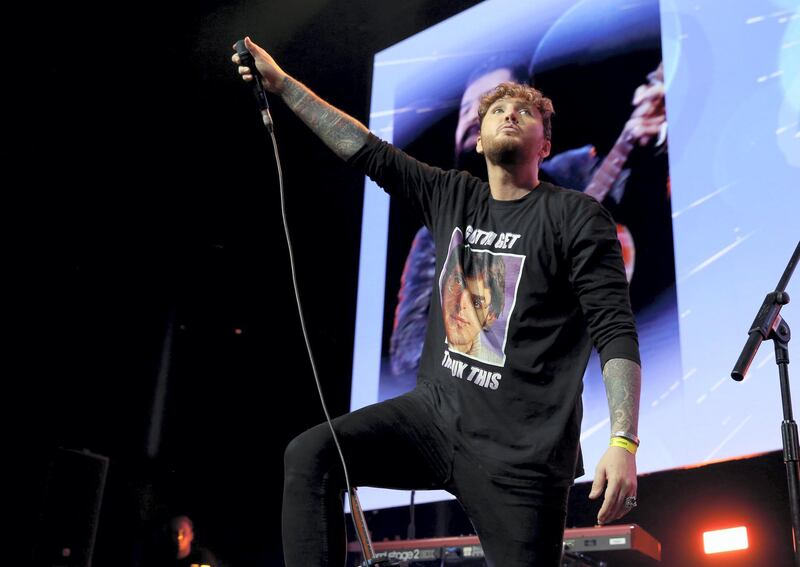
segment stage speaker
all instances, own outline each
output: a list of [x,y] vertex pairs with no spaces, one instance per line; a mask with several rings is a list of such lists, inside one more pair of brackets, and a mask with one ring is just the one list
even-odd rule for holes
[[81,451],[59,448],[50,459],[44,492],[43,504],[34,541],[34,562],[36,567],[91,567],[92,559],[108,465],[108,458],[85,450]]

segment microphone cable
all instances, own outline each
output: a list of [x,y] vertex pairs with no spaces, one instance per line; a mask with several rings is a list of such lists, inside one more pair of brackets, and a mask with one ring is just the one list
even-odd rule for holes
[[274,152],[278,175],[282,218],[289,255],[293,287],[304,340],[322,408],[341,462],[351,510],[351,515],[364,560],[363,567],[384,563],[384,559],[375,559],[365,519],[355,490],[350,483],[348,468],[324,398],[306,326],[299,293],[293,251],[286,213],[283,175],[277,141],[275,137],[272,119],[270,115],[267,94],[262,81],[263,77],[258,70],[253,56],[247,48],[244,39],[236,42],[234,47],[239,57],[239,64],[250,69],[253,83],[252,88],[260,109],[263,123],[270,136]]
[[[363,513],[356,494],[350,483],[348,468],[323,394],[319,377],[308,334],[298,288],[293,249],[287,219],[286,212],[283,176],[277,141],[271,123],[265,126],[269,133],[273,147],[278,176],[282,219],[289,256],[291,274],[294,293],[302,331],[321,405],[342,465],[346,487],[348,494],[353,524],[362,549],[362,555],[365,559],[364,566],[376,565],[384,561],[381,559],[373,560],[374,553]],[[253,80],[262,80],[255,70]]]
[[[298,288],[293,249],[287,220],[285,200],[283,172],[276,138],[274,132],[273,122],[269,112],[269,105],[266,90],[263,85],[263,78],[256,65],[252,54],[246,46],[245,39],[237,41],[233,46],[239,58],[239,65],[249,68],[252,78],[252,90],[262,115],[262,121],[270,136],[274,153],[278,176],[282,220],[288,249],[293,289],[305,344],[322,408],[342,464],[347,491],[351,498],[351,510],[355,519],[355,512],[352,505],[352,491],[345,459],[324,398],[308,334]],[[358,524],[356,523],[357,534],[360,533]]]

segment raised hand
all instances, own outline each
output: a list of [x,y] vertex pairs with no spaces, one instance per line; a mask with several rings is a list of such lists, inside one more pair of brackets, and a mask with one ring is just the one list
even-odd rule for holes
[[627,140],[633,141],[642,146],[647,145],[656,136],[658,146],[662,143],[666,134],[665,88],[663,81],[663,62],[657,69],[648,75],[648,83],[639,86],[635,91],[632,103],[635,108],[624,128],[624,134]]
[[[280,68],[272,57],[262,48],[254,43],[249,37],[245,37],[245,45],[253,56],[257,70],[262,75],[264,88],[273,93],[281,93],[285,85],[287,74]],[[239,65],[238,70],[244,81],[253,81],[253,75],[252,70],[248,67],[240,65],[241,62],[238,54],[234,53],[231,59],[235,64]]]

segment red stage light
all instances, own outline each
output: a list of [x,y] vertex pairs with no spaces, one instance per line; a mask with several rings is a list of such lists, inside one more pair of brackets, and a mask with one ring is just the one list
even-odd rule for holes
[[748,543],[747,528],[742,526],[732,528],[719,530],[709,531],[703,533],[704,550],[706,554],[712,554],[738,550],[743,550],[748,548]]

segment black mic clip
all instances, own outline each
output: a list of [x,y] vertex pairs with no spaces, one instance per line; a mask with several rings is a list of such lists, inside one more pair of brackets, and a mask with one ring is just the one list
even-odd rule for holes
[[249,68],[253,78],[251,82],[253,93],[256,99],[261,112],[264,125],[271,133],[273,129],[272,118],[269,111],[269,105],[266,93],[263,84],[263,78],[256,66],[254,58],[246,46],[244,39],[238,41],[233,45],[239,58],[239,64]]

